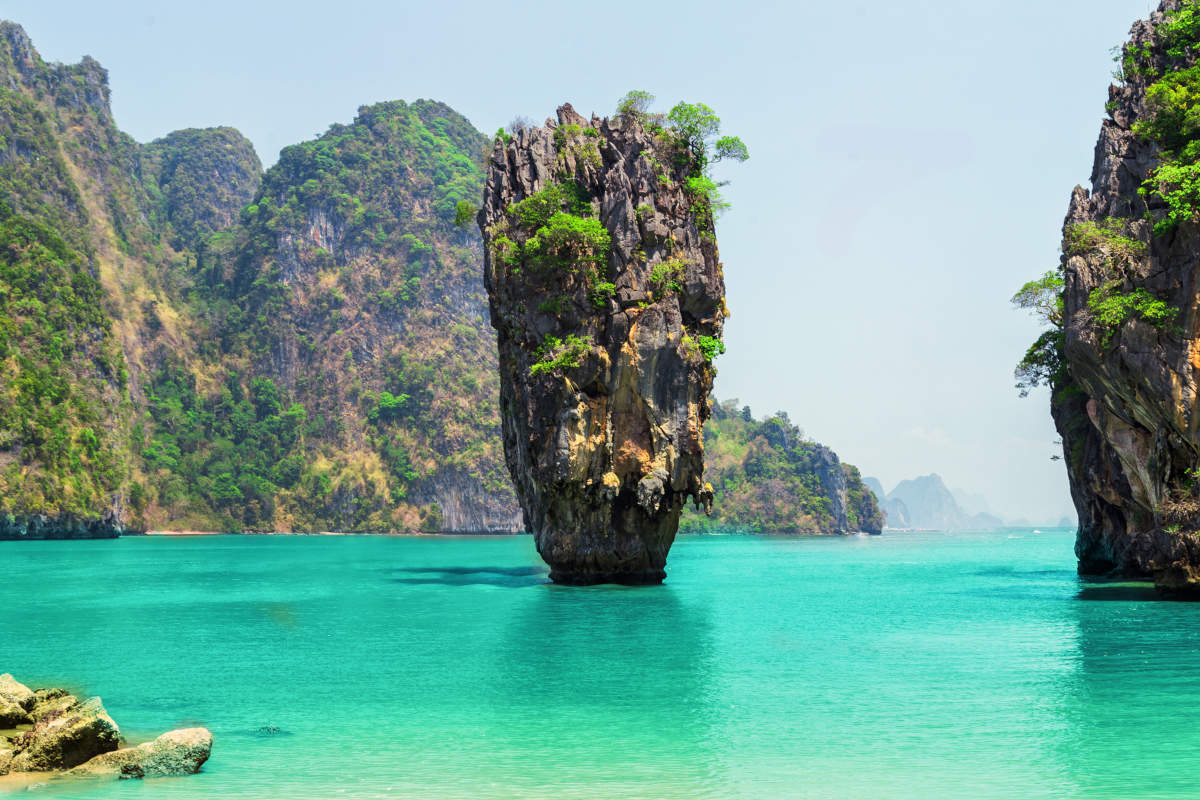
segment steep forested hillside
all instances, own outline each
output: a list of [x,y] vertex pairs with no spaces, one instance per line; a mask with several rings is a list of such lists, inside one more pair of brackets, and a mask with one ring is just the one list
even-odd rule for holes
[[846,533],[862,531],[880,533],[884,517],[871,490],[864,485],[858,468],[841,462],[832,450],[807,438],[782,412],[761,421],[755,420],[748,406],[738,410],[736,401],[713,402],[713,415],[705,426],[706,478],[714,490],[713,514],[709,517],[691,509],[684,514],[680,531],[733,530],[753,532]]
[[500,450],[494,339],[485,325],[478,232],[454,226],[457,204],[478,198],[482,183],[479,163],[486,141],[467,120],[439,102],[385,103],[361,109],[351,125],[335,125],[317,140],[286,148],[235,225],[203,241],[197,260],[197,295],[214,332],[206,356],[218,368],[210,375],[189,373],[183,364],[168,362],[149,382],[150,409],[158,425],[147,447],[147,463],[155,469],[158,504],[169,518],[217,513],[229,524],[252,528],[383,530],[509,530],[519,525]]
[[72,514],[140,527],[393,530],[398,529],[515,529],[520,522],[499,454],[494,341],[485,326],[478,233],[454,226],[457,206],[480,195],[483,137],[462,117],[438,102],[387,103],[363,109],[351,125],[335,125],[319,139],[286,149],[266,176],[250,143],[232,128],[178,131],[144,146],[117,130],[111,114],[106,72],[90,57],[73,66],[45,63],[19,25],[2,23],[0,33],[0,340],[6,360],[0,387],[8,401],[0,416],[0,497],[13,525]]

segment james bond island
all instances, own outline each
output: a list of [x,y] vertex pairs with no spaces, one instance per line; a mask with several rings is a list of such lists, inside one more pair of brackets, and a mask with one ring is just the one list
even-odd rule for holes
[[[542,127],[520,126],[498,137],[488,167],[483,206],[477,217],[485,239],[485,276],[493,325],[498,333],[504,449],[527,524],[555,582],[582,585],[602,583],[649,584],[661,582],[685,501],[710,506],[713,492],[704,482],[703,424],[708,417],[715,356],[724,351],[725,289],[712,212],[721,201],[706,169],[718,123],[707,106],[679,104],[666,119],[646,114],[644,93],[630,93],[614,119],[584,118],[566,104]],[[711,158],[746,158],[745,146],[733,136],[715,141]]]

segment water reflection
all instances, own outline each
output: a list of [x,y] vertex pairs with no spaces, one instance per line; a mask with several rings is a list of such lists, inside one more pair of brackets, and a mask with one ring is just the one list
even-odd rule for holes
[[712,626],[708,610],[699,604],[682,602],[671,587],[599,587],[579,589],[546,585],[535,592],[506,629],[504,646],[499,648],[491,698],[496,710],[511,721],[504,742],[512,751],[515,770],[513,788],[537,793],[538,785],[562,787],[565,779],[574,789],[565,795],[593,792],[598,796],[705,797],[714,784],[709,765],[717,761],[711,747],[712,713],[708,702],[713,681]]
[[1078,630],[1075,678],[1063,691],[1069,696],[1068,734],[1066,738],[1074,780],[1083,796],[1101,798],[1144,796],[1149,787],[1157,797],[1195,797],[1196,752],[1200,752],[1200,730],[1195,723],[1195,713],[1200,707],[1200,606],[1164,601],[1150,584],[1098,581],[1079,578],[1077,594],[1069,609]]

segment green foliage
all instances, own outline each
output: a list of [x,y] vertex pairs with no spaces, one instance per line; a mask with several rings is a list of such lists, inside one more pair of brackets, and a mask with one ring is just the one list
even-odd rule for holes
[[690,150],[701,167],[707,162],[707,145],[709,140],[716,137],[720,130],[720,120],[712,109],[703,103],[692,104],[680,102],[668,112],[667,119],[676,136]]
[[175,248],[191,247],[234,222],[233,209],[244,209],[243,213],[251,217],[259,211],[255,205],[248,206],[260,183],[262,166],[250,142],[235,129],[227,127],[176,131],[145,146],[141,152],[143,178],[150,186],[152,195],[156,200],[154,211],[158,219],[169,223]]
[[1041,333],[1014,369],[1014,376],[1021,398],[1027,397],[1032,389],[1043,385],[1053,388],[1062,385],[1067,379],[1064,351],[1064,333],[1059,327]]
[[[1026,283],[1010,298],[1014,306],[1031,311],[1042,322],[1051,326],[1050,330],[1043,331],[1027,351],[1013,371],[1020,397],[1027,397],[1033,388],[1043,385],[1053,388],[1062,384],[1066,381],[1066,362],[1064,354],[1064,301],[1063,296],[1064,282],[1059,271],[1048,271],[1040,278]],[[1089,249],[1095,245],[1084,243],[1099,235],[1102,242],[1109,242],[1107,229],[1087,223],[1090,227],[1074,226],[1082,248]]]
[[616,290],[615,284],[610,282],[601,282],[592,286],[589,295],[592,302],[598,309],[603,309],[607,308],[609,301],[614,297]]
[[670,293],[678,293],[683,291],[682,281],[685,275],[688,262],[682,258],[672,258],[655,265],[651,268],[649,280],[656,297],[660,298]]
[[685,190],[693,199],[692,211],[701,216],[705,216],[705,211],[718,212],[728,209],[729,204],[724,201],[719,191],[719,184],[706,175],[696,175],[685,179]]
[[455,226],[461,228],[465,228],[473,221],[478,210],[477,206],[469,200],[459,200],[456,206],[454,222]]
[[749,156],[748,148],[740,138],[735,136],[727,136],[718,139],[714,145],[714,161],[731,160],[742,162],[748,160]]
[[540,266],[553,266],[563,268],[587,262],[599,264],[606,260],[612,239],[605,226],[596,219],[579,217],[565,212],[557,212],[524,243],[524,253],[531,262]]
[[619,101],[615,113],[620,119],[631,119],[643,120],[648,116],[650,108],[653,104],[655,99],[655,95],[643,90],[631,90]]
[[717,355],[723,355],[726,351],[726,347],[723,341],[715,337],[701,335],[696,338],[696,342],[703,357],[710,363],[715,359]]
[[1200,36],[1200,11],[1195,0],[1185,0],[1179,9],[1167,11],[1165,20],[1156,30],[1167,65],[1163,70],[1152,65],[1152,53],[1147,49],[1127,48],[1124,57],[1125,72],[1153,79],[1146,89],[1146,115],[1134,123],[1134,135],[1157,143],[1161,149],[1159,163],[1141,189],[1143,196],[1157,195],[1167,206],[1167,213],[1155,222],[1155,234],[1166,235],[1183,223],[1200,220],[1200,69],[1193,62]]
[[1114,217],[1110,217],[1098,222],[1089,221],[1072,225],[1066,228],[1064,236],[1064,253],[1068,256],[1084,255],[1097,250],[1102,250],[1111,257],[1128,262],[1146,254],[1146,245],[1123,233],[1128,221]]
[[1133,315],[1155,327],[1164,330],[1178,317],[1179,309],[1171,306],[1149,294],[1145,289],[1140,287],[1129,293],[1116,293],[1113,286],[1107,284],[1093,290],[1089,295],[1088,308],[1101,330],[1102,344],[1108,344],[1117,330]]
[[589,197],[573,181],[550,185],[533,195],[511,205],[507,211],[508,218],[520,233],[524,240],[516,241],[503,234],[492,235],[492,244],[494,256],[514,267],[526,261],[535,266],[563,269],[602,265],[606,260],[611,246],[611,237],[604,225],[591,216],[592,208]]
[[124,397],[124,372],[99,284],[89,275],[83,257],[49,226],[23,217],[10,216],[0,221],[0,397],[0,447],[15,456],[0,472],[0,509],[7,511],[100,515],[109,507],[127,469],[108,428],[119,419],[117,396]]
[[507,213],[514,222],[528,229],[535,229],[547,224],[552,216],[561,211],[565,210],[576,216],[590,216],[593,210],[587,193],[573,181],[550,184],[540,191],[512,205],[507,209]]
[[754,419],[748,408],[739,411],[735,400],[713,404],[713,415],[704,428],[706,476],[714,491],[713,513],[710,518],[690,509],[685,511],[680,528],[682,532],[726,531],[730,530],[767,533],[833,533],[836,529],[833,491],[845,476],[847,524],[853,529],[880,528],[884,519],[872,494],[862,483],[858,471],[848,465],[837,466],[836,457],[826,448],[810,440],[782,412],[760,422]]
[[218,514],[238,526],[254,528],[271,527],[278,491],[295,487],[304,469],[304,435],[308,427],[308,413],[301,404],[289,403],[271,378],[254,377],[247,388],[233,376],[218,393],[206,397],[197,393],[192,376],[170,365],[157,372],[147,390],[147,405],[154,428],[141,453],[163,503],[173,506],[176,514]]
[[592,348],[591,342],[575,334],[570,334],[564,340],[548,335],[536,351],[537,361],[530,366],[530,375],[552,374],[561,370],[580,366],[583,358]]
[[1019,308],[1030,310],[1036,317],[1057,328],[1061,328],[1063,324],[1064,304],[1063,295],[1064,281],[1058,271],[1048,271],[1041,278],[1028,282],[1011,298],[1011,302]]

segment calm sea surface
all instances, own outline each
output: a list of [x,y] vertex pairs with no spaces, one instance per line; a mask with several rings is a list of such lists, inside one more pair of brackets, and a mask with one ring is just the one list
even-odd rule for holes
[[99,696],[127,735],[135,738],[202,723],[217,737],[212,758],[198,777],[101,785],[57,782],[25,796],[63,798],[774,798],[1195,798],[1200,796],[1200,606],[1157,601],[1143,586],[1083,583],[1075,574],[1070,531],[896,534],[870,538],[682,537],[672,550],[668,585],[650,588],[562,588],[549,585],[529,538],[221,537],[194,539],[133,538],[95,542],[0,543],[0,668],[35,686],[66,685]]

